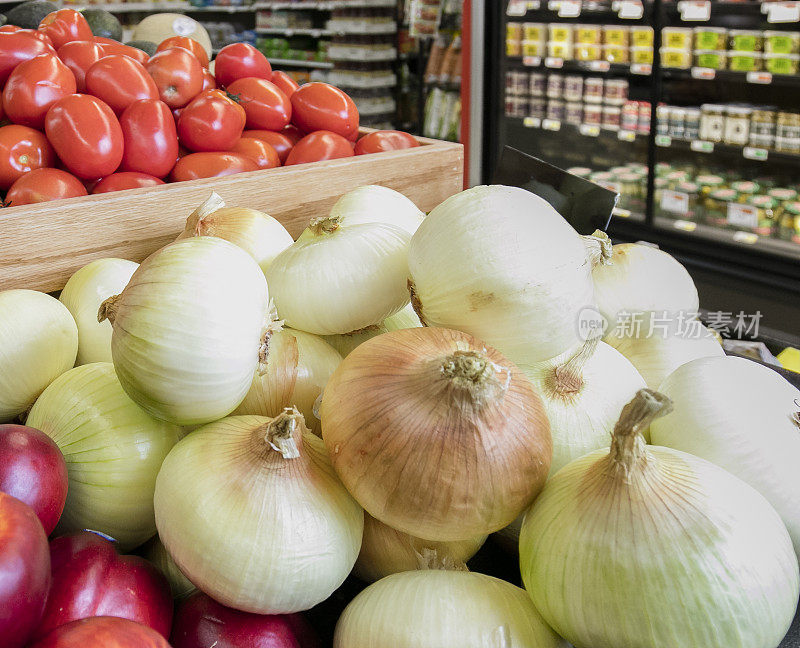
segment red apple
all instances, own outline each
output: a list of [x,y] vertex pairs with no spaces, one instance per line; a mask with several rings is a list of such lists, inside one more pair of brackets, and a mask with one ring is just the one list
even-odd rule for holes
[[202,592],[196,592],[177,611],[170,640],[173,648],[241,648],[316,648],[319,644],[303,618],[299,614],[277,615],[261,615],[239,611],[223,606]]
[[153,565],[141,557],[118,554],[113,543],[93,532],[83,531],[53,539],[50,544],[50,556],[52,568],[52,583],[42,621],[34,637],[41,638],[55,628],[79,619],[100,616],[109,616],[125,618],[150,627],[168,638],[173,614],[173,606],[169,584]]
[[41,619],[50,583],[50,560],[47,544],[47,537],[36,513],[23,502],[10,495],[0,492],[0,638],[3,648],[18,648],[26,644]]
[[166,640],[158,633],[148,627],[123,618],[111,617],[93,617],[75,621],[58,627],[41,639],[30,645],[29,648],[171,648]]
[[66,464],[60,449],[52,439],[38,429],[19,425],[0,425],[0,490],[17,498],[30,506],[38,516],[47,535],[51,534],[62,514],[67,494],[68,480]]

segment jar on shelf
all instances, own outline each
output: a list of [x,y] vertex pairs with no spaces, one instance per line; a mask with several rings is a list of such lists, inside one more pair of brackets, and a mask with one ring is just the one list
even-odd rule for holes
[[647,135],[650,133],[651,121],[651,106],[649,102],[643,102],[638,102],[639,112],[639,120],[637,132]]
[[543,23],[531,23],[522,23],[522,40],[546,42],[548,34],[547,31],[547,25]]
[[586,124],[600,126],[602,125],[603,115],[602,106],[599,104],[584,103],[584,113],[583,122]]
[[670,126],[670,120],[672,107],[668,105],[659,105],[657,108],[657,134],[663,136],[669,136]]
[[774,137],[776,133],[776,113],[770,110],[754,110],[751,114],[750,134],[753,135]]
[[774,54],[800,54],[800,33],[796,32],[776,31],[764,31],[764,52]]
[[692,65],[693,60],[692,51],[689,49],[661,47],[660,51],[661,63],[663,67],[667,68],[684,69],[689,69]]
[[531,72],[528,77],[529,89],[530,95],[537,97],[545,96],[547,87],[547,75],[539,72]]
[[767,193],[768,196],[776,200],[780,206],[797,201],[798,194],[796,190],[788,188],[777,187],[769,190]]
[[616,131],[620,130],[621,124],[621,106],[607,105],[603,107],[602,127],[606,129]]
[[524,40],[522,43],[522,56],[527,57],[545,57],[547,50],[545,41],[538,41]]
[[774,199],[766,195],[758,195],[750,197],[748,203],[757,209],[756,218],[756,225],[752,231],[760,236],[766,237],[770,237],[776,234],[778,229],[776,218],[776,214],[778,206],[778,202]]
[[700,130],[700,139],[706,141],[717,143],[722,142],[725,134],[726,111],[726,107],[722,105],[710,104],[703,104],[701,107]]
[[563,96],[568,101],[581,101],[583,97],[583,78],[579,75],[569,75],[564,77]]
[[602,42],[606,45],[613,45],[627,48],[630,43],[630,38],[631,28],[620,25],[604,25],[602,28]]
[[736,146],[746,146],[749,142],[750,117],[751,119],[752,109],[746,107],[732,106],[728,106],[724,132],[724,143]]
[[677,186],[681,183],[689,180],[689,175],[687,171],[681,170],[670,170],[664,177],[667,182],[667,187],[672,190],[675,190]]
[[584,80],[583,95],[584,101],[590,103],[602,103],[604,92],[604,81],[602,77],[588,77]]
[[583,104],[580,102],[568,101],[565,105],[565,122],[574,125],[580,125],[583,120]]
[[779,231],[779,237],[784,240],[800,244],[800,202],[792,202],[785,206],[780,220]]
[[731,183],[730,188],[734,190],[738,195],[737,202],[742,203],[749,203],[753,197],[760,194],[761,189],[759,184],[753,181],[743,180]]
[[719,175],[707,174],[700,175],[695,178],[695,182],[699,185],[701,197],[705,198],[714,192],[720,189],[724,189],[725,179]]
[[628,131],[638,131],[639,111],[638,102],[632,101],[628,101],[622,106],[621,129]]
[[628,98],[629,84],[627,80],[623,79],[609,79],[604,82],[604,101],[609,104],[622,105]]
[[558,100],[550,100],[547,104],[546,117],[547,119],[557,121],[565,121],[566,115],[566,105],[564,101]]
[[618,45],[609,45],[607,44],[602,46],[602,59],[613,64],[625,64],[630,62],[629,51],[629,47]]
[[723,51],[727,49],[727,39],[728,29],[709,26],[701,26],[693,28],[693,45],[695,50],[706,50]]
[[668,136],[674,139],[685,139],[685,109],[674,106],[670,108],[669,119],[669,127]]
[[528,116],[537,119],[544,119],[546,115],[547,100],[542,97],[530,97],[528,104]]
[[764,69],[774,75],[797,75],[800,67],[800,55],[794,54],[786,54],[768,53],[763,55],[764,65]]
[[728,49],[734,52],[762,52],[764,47],[764,36],[763,32],[755,30],[744,30],[734,29],[729,31],[728,38]]
[[701,110],[698,108],[690,107],[684,109],[685,113],[684,118],[684,138],[690,141],[699,139],[700,130]]
[[642,179],[638,174],[630,172],[624,172],[616,175],[616,180],[619,186],[620,200],[620,207],[629,211],[636,213],[642,213],[645,207],[644,194]]
[[587,62],[601,60],[602,52],[601,46],[597,44],[576,43],[573,48],[573,56],[575,60]]
[[730,51],[728,54],[728,69],[732,71],[745,72],[762,71],[764,64],[764,55],[759,52],[748,52]]
[[547,83],[546,96],[550,99],[562,99],[564,92],[565,77],[559,74],[550,74],[547,78]]
[[692,49],[693,31],[691,28],[674,27],[665,27],[662,31],[662,48],[668,48],[679,49],[688,51]]
[[725,70],[728,65],[728,53],[724,50],[696,50],[694,53],[694,65],[697,67],[719,70]]
[[521,23],[512,22],[507,24],[506,39],[506,55],[509,57],[517,57],[521,56],[522,50],[522,32]]
[[584,44],[599,45],[602,41],[602,29],[600,25],[588,24],[581,24],[574,27],[574,42],[577,44]]
[[630,61],[632,64],[647,65],[652,65],[654,57],[652,44],[648,46],[632,46],[630,49]]
[[548,42],[555,42],[572,44],[573,40],[573,26],[569,24],[557,23],[550,23],[548,26]]
[[506,90],[509,95],[524,95],[528,94],[527,74],[524,72],[511,71],[506,74]]
[[549,57],[567,60],[571,60],[573,57],[573,46],[571,42],[548,41],[547,46],[547,53]]
[[658,178],[665,178],[668,174],[674,170],[672,165],[667,162],[658,162],[655,166],[655,176]]
[[738,196],[737,192],[731,188],[724,188],[713,191],[704,198],[703,203],[703,209],[705,222],[712,226],[720,228],[727,228],[728,222],[728,204],[737,202]]
[[654,32],[652,27],[645,25],[638,25],[630,27],[630,42],[632,47],[643,47],[648,48],[652,51],[654,40]]

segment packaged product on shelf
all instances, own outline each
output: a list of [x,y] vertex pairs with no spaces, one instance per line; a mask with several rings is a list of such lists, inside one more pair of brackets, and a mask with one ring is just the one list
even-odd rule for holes
[[778,207],[778,202],[774,199],[766,195],[754,195],[749,199],[748,204],[756,208],[756,226],[752,228],[753,232],[761,236],[768,237],[773,236],[778,230],[778,225],[776,219],[776,211]]
[[661,104],[657,108],[656,115],[657,113],[657,134],[661,136],[669,136],[670,124],[671,108],[670,106]]
[[731,51],[728,55],[728,69],[732,71],[747,72],[763,70],[764,60],[764,55],[759,52],[753,52]]
[[718,175],[708,174],[703,175],[699,175],[695,178],[695,182],[697,182],[700,187],[701,198],[709,197],[711,193],[724,188],[725,181],[724,178]]
[[746,146],[749,141],[750,117],[751,119],[752,109],[746,107],[728,106],[726,114],[723,140],[727,144],[739,146]]
[[630,48],[630,61],[632,64],[649,65],[653,64],[654,55],[652,46],[634,46]]
[[572,44],[573,40],[573,26],[569,24],[551,23],[548,26],[548,41],[552,42]]
[[775,149],[780,152],[793,153],[800,153],[800,114],[785,112],[781,112],[777,114],[776,125]]
[[529,90],[528,77],[527,73],[519,71],[510,71],[506,73],[506,90],[507,94],[516,95],[523,95],[528,94]]
[[567,101],[580,102],[583,97],[583,78],[579,75],[569,75],[564,78],[563,96]]
[[578,43],[573,46],[573,59],[580,61],[596,61],[601,60],[601,55],[602,53],[601,46],[596,44],[586,44]]
[[536,72],[531,72],[528,77],[529,81],[529,91],[532,96],[539,97],[545,96],[547,84],[547,74]]
[[687,49],[666,47],[660,48],[661,65],[666,68],[689,69],[692,65],[693,59],[691,50]]
[[763,51],[764,43],[764,37],[763,32],[754,30],[730,30],[728,37],[728,49],[732,51],[741,52],[759,52]]
[[690,107],[684,109],[684,133],[685,139],[692,141],[699,138],[700,130],[701,112],[700,108]]
[[782,213],[779,228],[779,235],[781,239],[800,244],[800,202],[792,202],[785,206]]
[[644,25],[646,26],[634,26],[630,27],[630,41],[632,47],[646,47],[652,50],[654,43],[654,31],[652,27]]
[[772,74],[781,75],[796,75],[800,66],[800,55],[794,54],[780,54],[768,53],[763,55],[764,65],[764,69]]
[[800,33],[796,32],[772,31],[764,31],[764,50],[767,53],[782,54],[800,54]]
[[736,191],[731,188],[722,188],[710,192],[703,202],[703,209],[705,222],[713,227],[724,228],[728,226],[728,204],[737,202],[738,196]]
[[678,139],[685,139],[685,110],[680,107],[671,107],[669,114],[669,127],[668,134],[671,138]]
[[522,23],[522,32],[523,40],[547,42],[547,25],[543,23]]
[[550,74],[547,79],[547,85],[546,96],[551,99],[561,99],[564,95],[565,77],[559,74]]
[[[426,102],[425,109],[423,127],[423,132],[426,137],[436,137],[440,129],[445,109],[445,91],[435,86],[428,95]],[[507,108],[509,98],[511,101],[511,107],[514,112],[511,116],[517,117],[522,115],[517,114],[521,107],[522,98],[518,97],[509,97],[507,100]]]
[[[508,23],[506,35],[506,55],[510,57],[518,57],[522,55],[522,29],[520,23]],[[431,51],[431,57],[433,57],[435,48],[442,50],[436,53],[442,57],[444,44],[439,42],[438,38],[434,40]]]
[[564,101],[555,99],[548,101],[546,115],[547,119],[558,121],[565,121],[566,115],[566,105]]
[[571,42],[555,41],[550,41],[547,45],[547,53],[549,57],[554,58],[569,60],[573,59],[573,46]]
[[632,101],[627,101],[622,108],[621,123],[621,130],[634,131],[638,130],[639,116],[639,109],[638,102]]
[[602,29],[600,25],[581,24],[574,27],[574,40],[576,44],[582,44],[599,45],[602,40]]
[[746,180],[731,182],[730,188],[734,190],[737,194],[737,202],[742,203],[749,203],[754,196],[759,195],[761,188],[757,182]]
[[584,111],[583,122],[589,125],[602,126],[603,114],[602,106],[598,104],[585,103],[584,106]]
[[767,195],[772,198],[781,206],[796,201],[798,194],[796,190],[782,187],[777,187],[768,190]]
[[546,116],[546,111],[547,101],[542,97],[530,97],[528,104],[528,116],[538,119],[544,119]]
[[603,106],[602,126],[606,129],[616,131],[620,130],[621,122],[621,107],[611,105]]
[[[447,44],[443,36],[439,35],[433,41],[431,45],[430,52],[424,74],[425,82],[434,82],[438,80],[444,60]],[[520,56],[519,50],[517,54],[507,54],[510,56]],[[519,46],[521,49],[521,41],[515,41]]]
[[628,98],[629,84],[627,80],[623,79],[609,79],[604,81],[604,100],[606,103],[620,105],[624,104]]
[[651,115],[652,111],[650,102],[645,101],[638,102],[639,110],[639,119],[638,132],[645,135],[649,135],[651,128]]
[[602,28],[602,40],[604,45],[612,45],[622,47],[629,47],[631,28],[625,26],[613,25],[604,25]]
[[694,65],[697,67],[714,69],[715,70],[723,70],[727,68],[728,62],[728,52],[724,50],[696,50],[694,53]]
[[525,57],[545,57],[547,50],[545,41],[539,41],[523,40],[521,46],[521,55]]
[[629,53],[629,48],[625,46],[615,45],[602,45],[602,58],[610,63],[626,64],[630,62]]
[[702,26],[693,28],[693,46],[695,50],[727,50],[727,36],[728,30],[724,28],[713,27],[709,26]]
[[461,108],[461,101],[459,93],[455,92],[448,92],[442,124],[439,131],[438,138],[451,141],[458,141],[459,135]]
[[604,96],[604,79],[601,77],[587,77],[584,81],[583,97],[585,102],[592,103],[601,103]]
[[583,120],[583,104],[578,101],[568,101],[565,106],[565,121],[570,124],[577,125],[581,124]]
[[458,59],[460,55],[461,47],[461,39],[459,35],[454,36],[444,53],[438,75],[438,79],[443,82],[447,82],[451,80],[455,73],[458,67]]
[[693,34],[692,28],[673,27],[665,27],[662,31],[662,47],[664,48],[688,50],[692,50]]
[[716,143],[722,142],[725,132],[725,106],[713,104],[703,104],[701,107],[700,130],[700,139]]
[[688,171],[681,170],[672,170],[665,175],[664,178],[667,182],[667,186],[671,189],[675,190],[679,184],[683,182],[688,181],[689,177]]

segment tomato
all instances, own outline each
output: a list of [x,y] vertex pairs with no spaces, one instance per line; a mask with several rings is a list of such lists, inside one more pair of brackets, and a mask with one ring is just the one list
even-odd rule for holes
[[57,100],[76,92],[76,81],[74,75],[65,64],[61,62],[55,54],[45,53],[19,64],[8,78],[3,93],[3,104],[5,114],[12,122],[40,129],[43,125],[47,111]]
[[244,109],[220,90],[210,90],[199,95],[184,108],[177,123],[177,130],[180,141],[185,147],[194,151],[227,151],[238,141],[245,126],[246,116]]
[[123,153],[123,134],[119,122],[110,107],[100,99],[89,95],[73,94],[55,103],[47,113],[45,124],[46,133],[58,156],[68,169],[79,178],[94,179],[110,175],[119,167]]
[[112,174],[103,179],[94,186],[91,193],[95,194],[119,191],[144,187],[151,187],[164,184],[164,180],[145,173],[126,171]]
[[74,621],[57,628],[44,637],[31,644],[27,648],[170,648],[169,643],[159,633],[148,627],[130,620],[111,616],[99,616]]
[[16,206],[87,195],[87,190],[78,178],[63,170],[49,168],[33,169],[19,178],[11,187],[6,196],[6,202],[8,206]]
[[37,168],[52,167],[55,162],[55,153],[43,133],[25,126],[15,125],[0,126],[0,189],[7,189],[20,177],[25,173]]
[[355,154],[358,155],[411,148],[420,146],[413,136],[405,132],[389,130],[371,132],[359,139],[355,147]]
[[351,98],[341,90],[327,83],[313,82],[302,86],[292,94],[291,99],[293,110],[292,122],[302,130],[309,133],[318,130],[325,130],[333,132],[347,138],[357,133],[359,124],[359,116],[357,108]]
[[354,155],[353,148],[345,138],[335,133],[329,131],[319,130],[308,135],[299,141],[290,152],[285,162],[286,166],[318,161],[350,157]]
[[129,46],[107,39],[110,42],[99,42],[96,40],[101,37],[95,37],[95,42],[101,45],[105,54],[108,55],[123,55],[133,59],[144,66],[150,58],[147,53],[134,47]]
[[223,47],[215,59],[215,76],[217,83],[224,87],[239,79],[250,77],[260,78],[270,81],[272,76],[272,69],[270,63],[262,53],[250,44],[242,43],[235,43]]
[[172,110],[172,114],[176,125],[178,121],[182,112],[183,112],[183,108],[176,108]]
[[13,25],[7,24],[0,27],[0,33],[12,33],[20,31],[23,31],[23,28]]
[[101,44],[120,45],[119,41],[114,40],[110,38],[99,36],[93,36],[93,41],[96,43]]
[[290,76],[286,72],[273,70],[271,81],[289,98],[299,87],[299,84]]
[[277,152],[271,145],[262,140],[254,138],[242,137],[233,147],[230,151],[250,157],[257,165],[259,169],[264,169],[273,168],[281,166],[281,161]]
[[203,69],[203,84],[202,91],[216,89],[217,87],[216,81],[214,75],[206,69]]
[[203,46],[198,42],[188,37],[182,36],[173,36],[162,41],[157,48],[157,53],[174,47],[181,47],[188,50],[197,57],[203,68],[208,68],[209,64],[209,59],[208,54]]
[[279,131],[289,124],[292,113],[292,107],[289,98],[271,82],[261,78],[247,77],[235,81],[227,86],[227,92],[244,108],[246,115],[246,127],[252,129],[259,129]]
[[280,132],[286,136],[295,144],[307,135],[298,128],[292,124],[290,124],[281,131]]
[[148,99],[135,102],[121,115],[120,120],[124,141],[124,150],[120,170],[144,173],[157,177],[165,177],[173,167],[178,157],[178,142],[175,122],[169,108],[158,99]]
[[81,13],[72,9],[61,9],[47,15],[41,22],[38,29],[51,40],[53,46],[56,50],[68,42],[77,41],[93,41],[93,35],[87,21]]
[[286,158],[296,142],[282,132],[278,132],[262,130],[245,130],[242,134],[242,138],[252,138],[260,140],[270,145],[275,150],[279,157],[281,164],[285,163]]
[[143,65],[124,55],[110,55],[104,57],[90,67],[86,74],[86,88],[88,93],[103,100],[119,116],[131,103],[142,99],[156,99],[160,96],[155,82],[150,76]]
[[180,108],[187,104],[202,91],[204,83],[203,69],[197,58],[190,52],[183,48],[178,47],[162,50],[150,58],[146,66],[147,71],[153,79],[158,89],[161,100],[171,108]]
[[201,152],[187,155],[179,159],[171,173],[171,181],[177,182],[229,175],[238,173],[258,170],[257,164],[249,157],[239,153],[221,152]]
[[32,31],[21,30],[11,33],[0,33],[0,86],[2,86],[16,66],[41,54],[50,53],[55,53],[54,49],[36,37]]
[[76,83],[77,91],[81,93],[85,91],[85,77],[88,69],[101,58],[106,55],[103,49],[98,43],[90,41],[73,41],[62,46],[58,51],[58,56],[61,60],[72,72],[75,77]]

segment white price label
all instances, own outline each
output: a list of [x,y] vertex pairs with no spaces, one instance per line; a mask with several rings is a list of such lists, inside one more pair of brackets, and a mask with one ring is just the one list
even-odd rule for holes
[[639,0],[622,0],[618,6],[618,17],[621,19],[628,19],[637,20],[642,18],[644,11],[643,3]]
[[697,224],[693,222],[684,220],[677,220],[673,223],[673,227],[683,231],[692,232],[696,230]]
[[631,74],[644,75],[650,75],[652,72],[652,64],[631,64],[630,68]]
[[683,0],[678,3],[678,9],[681,15],[682,21],[691,21],[696,22],[709,20],[711,12],[711,4],[710,0]]
[[752,245],[758,242],[759,237],[754,233],[749,232],[737,231],[732,237],[735,242],[743,243]]
[[691,76],[696,79],[709,80],[715,79],[716,75],[716,70],[711,68],[693,67],[691,70]]
[[584,67],[589,70],[597,72],[608,72],[610,69],[610,62],[601,60],[599,61],[590,61],[584,62]]
[[542,61],[541,57],[535,56],[527,56],[523,58],[523,65],[531,67],[539,67]]
[[617,134],[618,139],[621,141],[634,142],[636,139],[636,132],[631,130],[620,130]]
[[755,160],[760,161],[767,161],[769,153],[767,149],[750,147],[745,147],[743,150],[743,156],[747,159]]
[[578,17],[581,12],[582,0],[560,0],[558,8],[558,17],[571,18]]
[[545,60],[545,67],[552,68],[557,68],[555,69],[563,68],[564,62],[564,58],[547,57]]
[[766,7],[767,21],[771,23],[781,23],[796,22],[800,21],[800,3],[796,2],[768,2],[761,6]]
[[546,130],[555,131],[559,131],[561,128],[561,121],[557,120],[546,119],[542,121],[541,127]]
[[662,191],[660,205],[662,210],[676,214],[685,215],[689,212],[689,195],[685,193],[667,190]]
[[541,128],[541,119],[532,117],[525,117],[523,120],[523,126],[530,128]]
[[714,149],[714,143],[706,141],[698,140],[693,140],[690,145],[691,150],[696,152],[709,153],[713,153]]
[[510,16],[518,17],[525,16],[527,12],[527,6],[525,0],[509,0],[507,7],[506,14]]
[[662,147],[671,147],[672,141],[670,137],[666,135],[656,135],[655,140],[656,145]]
[[529,11],[533,11],[541,9],[540,8],[541,4],[539,0],[528,0],[526,3],[527,8]]
[[758,210],[755,206],[738,203],[728,203],[727,212],[727,220],[728,224],[738,227],[742,227],[755,228],[758,223]]
[[585,124],[581,124],[579,127],[579,131],[582,135],[592,137],[598,137],[600,133],[600,127],[595,125]]
[[752,71],[747,73],[746,77],[747,83],[758,84],[771,84],[773,78],[771,73],[767,72],[762,72]]

